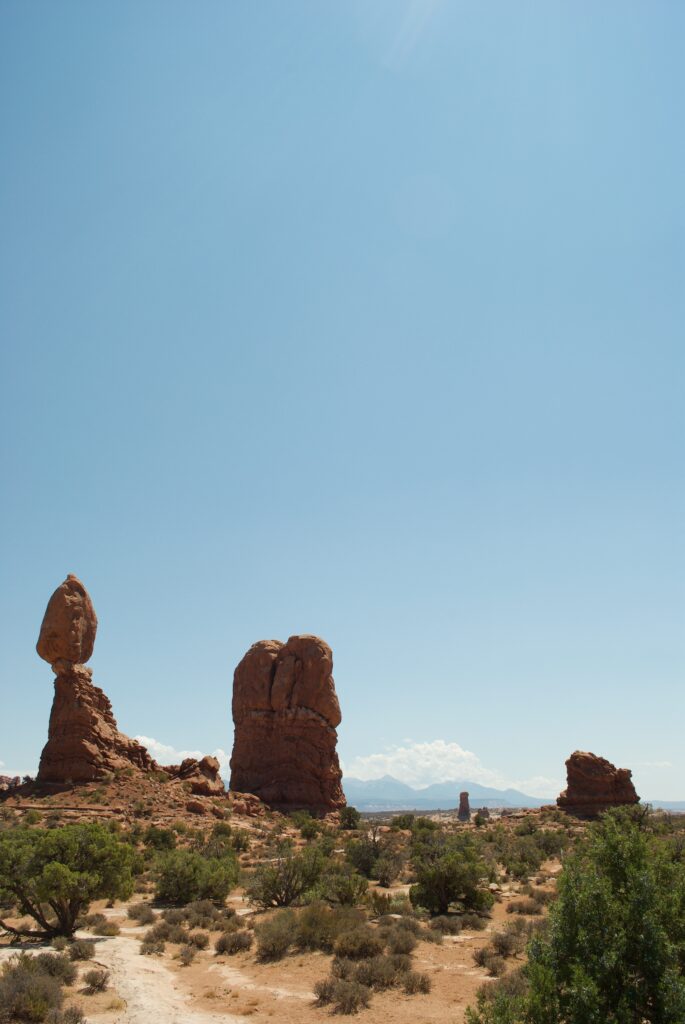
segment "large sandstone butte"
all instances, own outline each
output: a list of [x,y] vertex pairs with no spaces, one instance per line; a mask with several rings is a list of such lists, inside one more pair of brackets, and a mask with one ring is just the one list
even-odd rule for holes
[[640,801],[631,780],[632,772],[628,769],[619,769],[607,760],[589,752],[575,751],[566,762],[567,776],[567,788],[557,797],[557,805],[562,809],[579,817],[593,818],[611,807],[635,804]]
[[43,749],[37,778],[39,782],[84,782],[103,778],[109,772],[132,767],[144,770],[157,768],[155,762],[144,747],[119,732],[110,702],[102,690],[92,683],[92,670],[83,664],[92,655],[97,627],[97,619],[89,596],[83,584],[74,575],[69,575],[50,598],[41,627],[37,648],[39,655],[51,664],[56,674],[54,699],[51,711],[47,743]]
[[333,659],[330,647],[315,635],[292,636],[285,644],[274,640],[262,640],[250,648],[235,670],[232,706],[235,734],[231,765],[230,790],[254,794],[272,808],[286,811],[304,808],[317,816],[343,807],[346,801],[341,786],[341,772],[336,751],[337,737],[336,728],[342,720],[332,674]]

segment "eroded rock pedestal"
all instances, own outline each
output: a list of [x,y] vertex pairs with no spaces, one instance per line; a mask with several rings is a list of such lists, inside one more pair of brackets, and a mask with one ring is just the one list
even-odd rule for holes
[[458,820],[467,822],[470,821],[471,813],[469,803],[469,793],[463,790],[460,794],[458,813]]
[[557,805],[562,809],[579,817],[592,818],[612,807],[635,804],[640,801],[631,780],[632,772],[628,769],[619,769],[607,760],[589,752],[575,751],[566,762],[567,776],[567,788],[557,797]]
[[341,714],[332,676],[332,653],[330,647],[317,636],[292,636],[285,644],[279,641],[260,641],[251,647],[235,670],[232,707],[235,730],[230,787],[231,791],[254,794],[270,807],[280,810],[308,809],[313,814],[322,815],[346,805],[336,747]]
[[146,748],[119,732],[110,701],[101,689],[92,683],[92,670],[83,664],[92,655],[97,627],[97,619],[90,598],[82,582],[70,574],[50,598],[41,627],[37,648],[39,655],[51,664],[55,675],[55,695],[51,711],[47,742],[42,752],[37,780],[41,782],[81,782],[101,779],[109,773],[128,767],[149,770],[157,767]]

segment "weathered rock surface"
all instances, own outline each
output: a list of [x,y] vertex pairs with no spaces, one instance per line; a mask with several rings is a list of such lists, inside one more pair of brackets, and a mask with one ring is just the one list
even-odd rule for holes
[[66,579],[54,592],[49,601],[44,615],[36,648],[41,658],[53,665],[61,661],[80,664],[87,662],[92,655],[97,628],[97,618],[90,598],[84,586],[76,576],[69,574]]
[[557,797],[557,805],[565,811],[578,816],[591,818],[612,807],[635,804],[640,802],[631,779],[632,774],[630,770],[617,768],[607,760],[589,752],[575,751],[566,762],[567,776],[567,788]]
[[173,778],[190,783],[192,793],[197,795],[214,796],[222,796],[226,793],[224,783],[219,774],[220,764],[216,758],[208,755],[199,760],[192,758],[185,759],[180,765],[165,766],[162,770],[166,772]]
[[292,636],[285,644],[279,641],[260,641],[251,647],[235,670],[232,707],[235,726],[235,735],[231,766],[230,790],[255,795],[272,808],[283,810],[306,809],[315,814],[324,814],[346,805],[341,783],[341,772],[336,751],[337,739],[336,728],[342,720],[332,674],[332,653],[330,647],[315,635]]
[[463,790],[460,794],[458,813],[458,820],[463,821],[470,821],[471,813],[469,803],[469,793]]
[[55,695],[51,711],[47,742],[42,752],[37,779],[41,782],[80,782],[101,779],[109,773],[131,767],[143,770],[155,770],[157,766],[145,747],[119,732],[109,699],[91,680],[91,670],[81,665],[74,665],[59,674],[55,680]]

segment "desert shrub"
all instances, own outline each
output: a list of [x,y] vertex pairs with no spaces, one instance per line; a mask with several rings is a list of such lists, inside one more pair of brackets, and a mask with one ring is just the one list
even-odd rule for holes
[[53,975],[43,972],[28,954],[20,954],[6,961],[0,969],[0,1019],[10,1022],[44,1022],[51,1010],[59,1011],[63,1002],[63,993],[60,979]]
[[394,987],[400,984],[406,972],[399,968],[390,957],[378,955],[359,962],[354,973],[354,980],[360,984],[377,991],[383,991]]
[[[36,922],[37,929],[13,929],[0,920],[0,926],[11,932],[50,938],[56,935],[73,936],[78,919],[85,915],[91,902],[96,899],[128,898],[134,889],[132,871],[135,858],[133,850],[127,843],[121,842],[107,829],[97,824],[75,824],[49,830],[19,828],[0,833],[0,905],[17,908]],[[45,906],[50,906],[50,915],[46,917]]]
[[107,919],[105,915],[101,913],[93,913],[85,916],[82,926],[91,929],[95,928],[106,923]]
[[85,973],[84,980],[88,988],[91,993],[102,992],[106,990],[109,984],[110,975],[106,969],[96,968]]
[[490,945],[492,950],[498,955],[506,958],[513,955],[521,949],[521,943],[515,932],[511,931],[500,931],[493,934]]
[[324,857],[314,846],[296,854],[285,844],[280,844],[277,848],[274,860],[257,868],[246,886],[246,893],[251,902],[266,909],[277,907],[287,907],[300,900],[308,890],[312,889],[321,876],[325,863]]
[[188,931],[183,925],[171,925],[167,934],[166,935],[166,941],[178,945],[187,944],[188,940]]
[[491,976],[497,976],[503,973],[505,966],[505,962],[502,956],[498,955],[494,950],[487,946],[474,950],[473,955],[473,960],[477,965],[486,969]]
[[[161,915],[162,919],[172,925],[182,924],[186,919],[186,910],[179,908],[171,908],[163,911]],[[145,906],[144,904],[139,906]],[[147,921],[142,923],[148,923]]]
[[313,949],[331,952],[336,939],[339,934],[361,923],[362,919],[360,912],[341,907],[337,908],[330,907],[323,903],[317,902],[306,907],[297,914],[294,943],[299,949]]
[[431,989],[431,979],[426,973],[410,971],[404,975],[403,982],[404,992],[409,995],[420,994],[429,994]]
[[481,915],[473,913],[466,913],[461,916],[462,927],[469,930],[480,931],[484,930],[487,925],[486,919]]
[[94,934],[103,937],[112,937],[120,934],[120,927],[116,922],[104,920],[104,923],[97,925],[93,930]]
[[286,910],[275,914],[268,920],[262,923],[255,928],[257,943],[257,958],[262,961],[271,961],[281,959],[291,946],[295,933],[295,916],[292,911]]
[[333,998],[333,1008],[335,1013],[345,1015],[356,1014],[361,1009],[368,1007],[371,997],[371,991],[365,986],[354,981],[340,980],[336,985]]
[[182,966],[189,966],[194,960],[196,953],[196,949],[190,945],[185,945],[180,950],[178,954],[178,959]]
[[457,902],[464,908],[472,910],[485,909],[493,904],[492,894],[481,886],[481,879],[486,873],[486,867],[472,838],[467,833],[450,837],[439,836],[436,841],[430,836],[417,840],[414,858],[416,882],[410,889],[410,898],[413,905],[424,907],[432,914],[446,915],[451,904]]
[[158,940],[148,939],[141,942],[139,953],[143,955],[160,955],[164,953],[165,949],[165,942],[162,940]]
[[367,896],[367,901],[374,916],[380,916],[393,913],[406,915],[413,912],[411,904],[407,897],[403,894],[395,895],[391,895],[379,892],[377,889],[372,889]]
[[235,829],[233,832],[231,839],[231,846],[236,853],[240,853],[247,852],[250,847],[250,840],[249,833],[244,830]]
[[537,915],[541,913],[541,905],[533,899],[529,898],[509,902],[506,908],[506,912],[510,914],[531,915]]
[[92,959],[95,954],[95,943],[91,940],[75,940],[69,947],[68,953],[71,960],[76,961],[84,961]]
[[339,981],[335,976],[331,976],[318,981],[314,985],[314,992],[318,1005],[322,1006],[332,1003],[335,996],[336,987]]
[[64,936],[56,936],[52,941],[52,945],[55,950],[60,951],[65,950],[68,944],[68,939]]
[[334,951],[337,956],[355,960],[374,956],[383,952],[384,942],[372,929],[365,925],[362,925],[340,934],[334,942]]
[[422,931],[420,938],[424,941],[434,944],[442,944],[444,940],[443,934],[441,931],[428,928]]
[[390,951],[397,954],[410,954],[417,944],[417,940],[414,934],[410,930],[399,927],[396,927],[388,932],[387,939],[387,944]]
[[162,920],[156,922],[152,927],[147,930],[143,937],[143,941],[153,942],[156,941],[164,941],[169,940],[173,927],[169,922]]
[[83,1012],[80,1007],[73,1005],[67,1007],[62,1010],[50,1010],[45,1020],[46,1024],[86,1024],[85,1018]]
[[207,948],[209,944],[209,935],[203,931],[196,931],[188,934],[188,944],[199,950],[203,950]]
[[127,916],[131,919],[137,921],[139,925],[144,925],[152,923],[155,920],[156,916],[152,908],[147,904],[141,902],[128,907]]
[[77,969],[69,957],[63,954],[57,955],[43,952],[38,954],[33,958],[33,962],[37,970],[45,974],[58,978],[63,985],[69,985],[73,984],[77,976]]
[[166,829],[151,825],[146,830],[143,836],[143,840],[144,844],[152,849],[159,851],[168,851],[176,848],[176,834],[171,829]]
[[375,865],[374,874],[378,881],[381,887],[388,888],[398,876],[402,867],[402,862],[400,858],[389,854],[385,854],[380,856]]
[[429,923],[429,928],[443,934],[452,935],[458,935],[462,931],[463,925],[463,918],[453,915],[440,915],[433,918]]
[[358,828],[361,820],[361,816],[357,809],[349,805],[341,809],[340,814],[340,828],[346,830],[354,830]]
[[368,888],[368,880],[346,865],[336,865],[322,876],[316,890],[326,899],[343,906],[353,906],[362,901]]
[[399,830],[408,830],[412,828],[415,820],[415,815],[411,813],[406,813],[395,816],[392,820],[392,828]]
[[204,857],[199,853],[189,850],[174,850],[161,856],[158,861],[156,871],[156,898],[161,901],[177,904],[187,904],[193,901],[206,899],[217,902],[222,902],[237,882],[238,874],[237,862],[234,853],[226,854],[220,858]]
[[253,941],[253,934],[247,930],[238,930],[240,931],[226,932],[221,934],[217,939],[214,946],[215,951],[217,955],[233,955],[251,948]]
[[380,853],[379,843],[368,837],[364,837],[350,841],[347,846],[345,856],[350,865],[358,872],[367,878],[373,878]]

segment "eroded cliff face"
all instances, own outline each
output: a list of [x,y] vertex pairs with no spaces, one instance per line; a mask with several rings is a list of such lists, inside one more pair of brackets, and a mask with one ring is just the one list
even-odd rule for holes
[[260,641],[251,647],[235,670],[232,707],[235,731],[231,768],[230,790],[253,793],[271,807],[280,810],[306,809],[315,814],[325,814],[345,805],[336,746],[341,715],[332,674],[333,661],[330,647],[315,635],[292,636],[285,644],[274,640]]
[[632,774],[630,770],[616,768],[611,762],[590,752],[575,751],[566,762],[567,776],[567,788],[557,797],[557,805],[564,810],[579,817],[592,818],[612,807],[635,804],[640,802],[631,779]]

